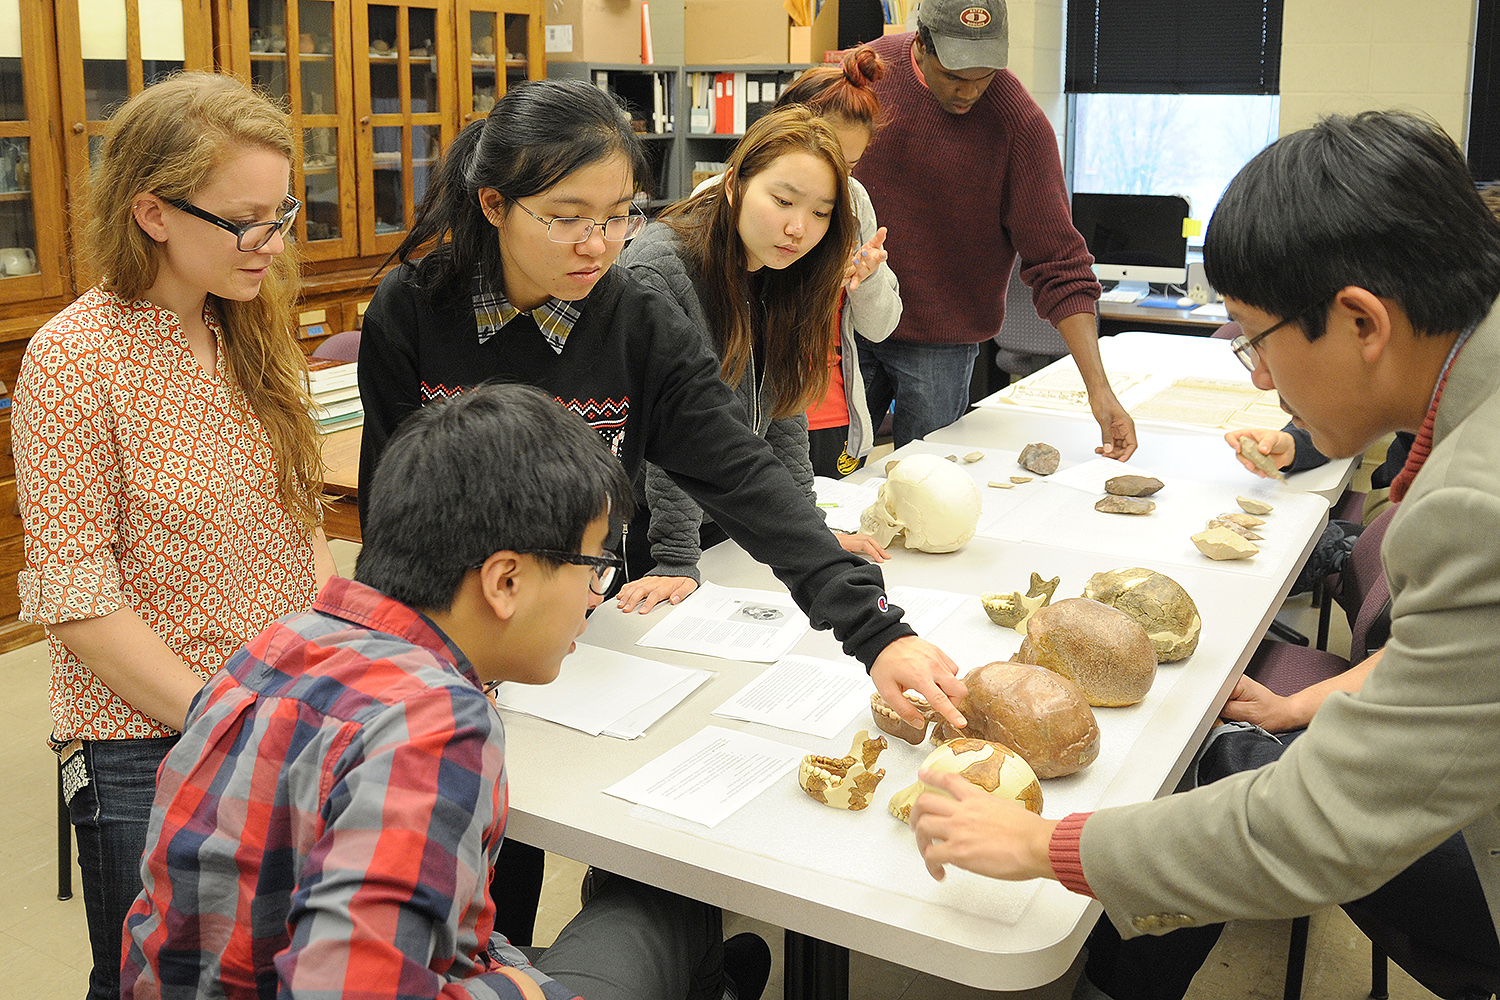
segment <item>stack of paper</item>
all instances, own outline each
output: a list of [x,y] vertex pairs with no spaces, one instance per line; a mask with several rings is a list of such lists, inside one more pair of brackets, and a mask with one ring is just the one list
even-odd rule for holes
[[520,712],[573,728],[594,736],[604,735],[624,739],[635,739],[711,677],[711,671],[676,667],[580,643],[564,661],[559,677],[548,685],[529,685],[512,682],[502,683],[494,693],[495,704],[504,709]]

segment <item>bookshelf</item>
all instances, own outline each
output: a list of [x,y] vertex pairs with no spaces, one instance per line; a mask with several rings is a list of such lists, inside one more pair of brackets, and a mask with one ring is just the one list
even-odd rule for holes
[[[652,176],[641,186],[648,193],[647,206],[652,214],[693,190],[693,165],[698,162],[724,163],[743,132],[743,128],[771,108],[780,91],[812,64],[700,65],[681,66],[574,62],[548,62],[548,77],[589,81],[623,99],[644,142]],[[716,109],[711,116],[694,115],[695,101],[711,100],[720,77],[728,77],[732,87],[745,96],[741,122],[732,118],[727,126],[720,122]]]

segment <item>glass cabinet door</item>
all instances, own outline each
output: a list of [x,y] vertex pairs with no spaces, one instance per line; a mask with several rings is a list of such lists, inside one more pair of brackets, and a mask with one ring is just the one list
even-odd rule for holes
[[[56,0],[56,36],[58,67],[64,123],[65,164],[68,176],[76,177],[91,169],[99,154],[105,123],[119,105],[155,81],[180,70],[213,70],[212,43],[207,5],[193,0]],[[70,214],[76,237],[80,232],[84,214],[76,209]]]
[[335,259],[359,254],[355,190],[355,141],[350,125],[353,103],[348,0],[250,0],[242,6],[247,22],[231,27],[232,66],[238,74],[288,107],[301,144],[300,161],[294,165],[294,194],[305,203],[296,228],[303,256],[310,260]]
[[410,0],[394,3],[356,3],[354,15],[354,90],[358,125],[360,253],[388,253],[396,248],[413,223],[415,208],[424,197],[441,153],[453,139],[454,126],[452,5],[442,0]]
[[484,117],[496,101],[503,97],[509,87],[522,80],[544,78],[546,73],[539,8],[512,0],[460,0],[456,22],[458,37],[456,56],[458,67],[458,100],[463,124]]
[[48,75],[56,61],[55,38],[51,17],[44,17],[43,5],[21,0],[0,0],[0,302],[13,302],[65,294],[69,289],[69,275],[61,222],[66,216],[60,146],[50,127]]

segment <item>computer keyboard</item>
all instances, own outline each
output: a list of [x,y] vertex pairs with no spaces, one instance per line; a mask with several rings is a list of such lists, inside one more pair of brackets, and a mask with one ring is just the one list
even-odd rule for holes
[[1127,304],[1135,303],[1146,297],[1147,293],[1133,289],[1124,289],[1116,288],[1102,292],[1099,301],[1104,303]]

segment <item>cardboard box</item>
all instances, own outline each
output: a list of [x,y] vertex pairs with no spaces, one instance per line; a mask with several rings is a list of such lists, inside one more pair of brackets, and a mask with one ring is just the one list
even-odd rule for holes
[[550,61],[571,62],[622,63],[637,64],[641,62],[641,0],[559,0],[558,4],[548,5],[547,26],[568,25],[571,29],[571,51],[562,51],[549,46],[546,57]]
[[785,64],[788,60],[788,30],[791,22],[779,0],[686,0],[684,15],[685,64],[693,65]]

